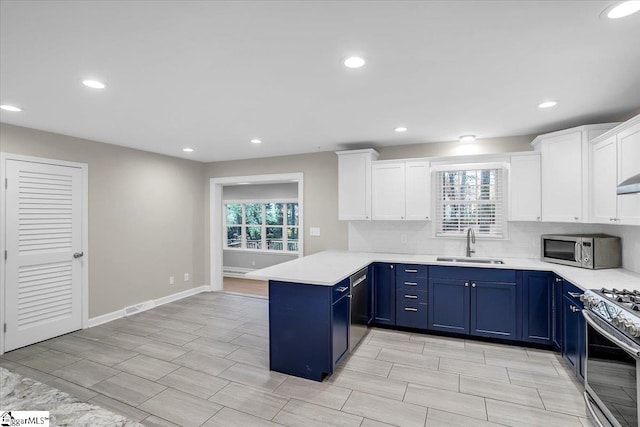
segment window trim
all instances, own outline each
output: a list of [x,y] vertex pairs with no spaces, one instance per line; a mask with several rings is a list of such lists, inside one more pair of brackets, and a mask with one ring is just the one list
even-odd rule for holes
[[449,171],[479,170],[486,169],[498,169],[501,173],[502,198],[501,199],[501,236],[478,233],[477,227],[474,227],[477,239],[490,241],[503,240],[509,240],[508,225],[508,177],[509,165],[507,161],[494,161],[492,162],[466,163],[446,163],[432,164],[431,170],[433,202],[432,218],[434,218],[433,228],[431,226],[431,237],[439,239],[451,239],[455,240],[466,239],[466,232],[459,234],[442,234],[438,227],[437,220],[437,216],[438,210],[441,206],[441,200],[439,200],[437,195],[439,190],[438,172]]
[[[223,250],[260,253],[285,254],[297,255],[301,254],[300,234],[301,226],[301,213],[299,199],[295,198],[279,198],[277,199],[234,199],[222,200],[222,216],[223,222],[222,226],[223,234]],[[266,232],[267,228],[282,228],[282,248],[288,248],[288,235],[286,231],[289,227],[298,229],[297,250],[293,251],[284,249],[280,250],[266,249],[267,243]],[[275,225],[273,224],[266,224],[266,204],[283,204],[283,223]],[[260,227],[261,231],[261,249],[249,248],[246,247],[246,227]],[[246,204],[258,204],[262,205],[261,214],[261,224],[246,224]],[[240,204],[242,208],[242,222],[239,224],[228,224],[226,206],[230,204]],[[228,247],[227,228],[235,226],[241,228],[240,240],[241,244],[240,248]],[[298,225],[287,225],[287,204],[294,203],[298,204]]]

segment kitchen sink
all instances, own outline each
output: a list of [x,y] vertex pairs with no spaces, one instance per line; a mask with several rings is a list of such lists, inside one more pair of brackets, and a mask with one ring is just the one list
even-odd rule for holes
[[478,258],[456,257],[439,257],[435,260],[439,261],[444,262],[476,263],[483,264],[504,264],[504,261],[499,259],[485,258]]

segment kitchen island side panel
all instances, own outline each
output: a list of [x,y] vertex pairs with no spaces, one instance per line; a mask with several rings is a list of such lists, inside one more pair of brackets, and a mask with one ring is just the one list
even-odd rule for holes
[[331,350],[331,287],[276,281],[269,281],[269,342],[270,370],[318,381],[332,372]]

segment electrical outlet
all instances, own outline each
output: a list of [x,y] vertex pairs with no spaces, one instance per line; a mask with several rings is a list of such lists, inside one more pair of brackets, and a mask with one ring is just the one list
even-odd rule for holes
[[170,285],[174,285],[175,283],[175,278],[174,276],[170,276],[169,279],[169,283]]
[[189,273],[185,273],[184,275],[184,279],[185,283],[187,281],[189,281],[190,277]]
[[251,263],[252,266],[255,266],[256,263],[255,260],[252,260]]
[[311,237],[312,236],[320,236],[320,228],[318,227],[310,227],[309,232]]
[[405,234],[401,234],[400,238],[401,242],[401,243],[406,244],[407,242],[407,235]]

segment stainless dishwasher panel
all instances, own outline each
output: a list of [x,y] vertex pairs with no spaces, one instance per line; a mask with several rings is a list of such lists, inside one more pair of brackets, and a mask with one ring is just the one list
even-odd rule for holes
[[351,316],[349,340],[349,348],[352,352],[366,334],[368,329],[369,318],[368,314],[369,292],[367,269],[365,268],[350,277],[351,295]]

